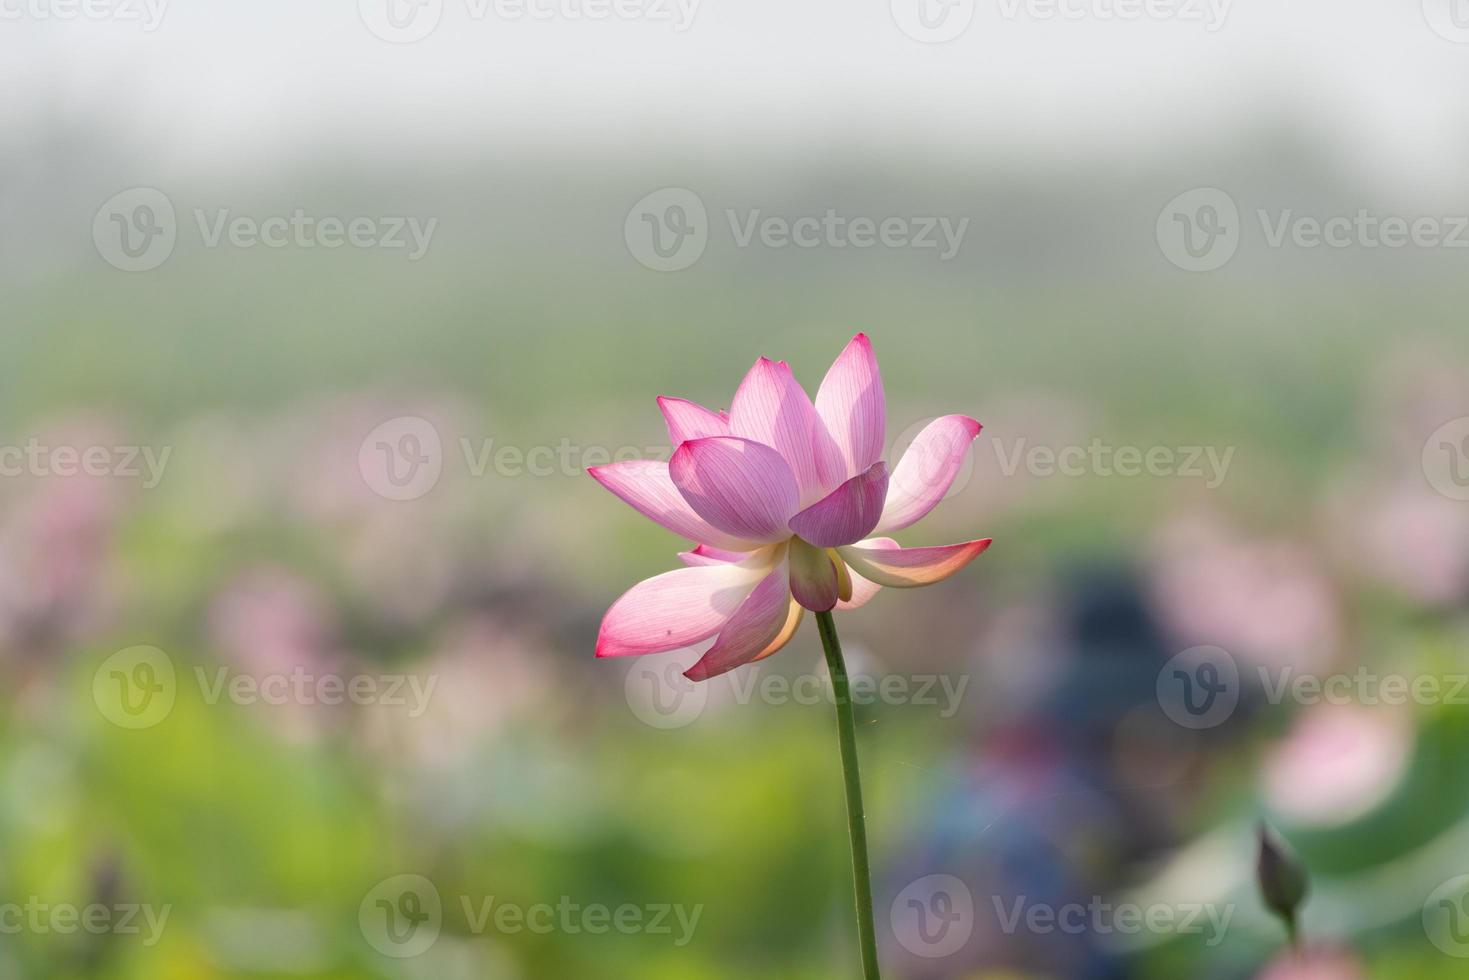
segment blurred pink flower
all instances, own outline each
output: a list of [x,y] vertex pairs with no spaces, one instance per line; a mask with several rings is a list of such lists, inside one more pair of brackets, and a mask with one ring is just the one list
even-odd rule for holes
[[[0,525],[0,645],[37,652],[77,641],[101,628],[119,600],[107,567],[111,539],[124,505],[123,490],[116,476],[79,473],[69,476],[28,474],[5,478],[4,518]],[[122,443],[117,433],[104,424],[83,419],[62,421],[37,434],[38,443],[55,446],[108,446]]]
[[1339,644],[1341,630],[1339,602],[1333,585],[1307,547],[1286,539],[1249,539],[1209,517],[1192,516],[1170,522],[1160,533],[1156,546],[1151,588],[1166,624],[1187,643],[1215,645],[1260,664],[1293,667],[1303,671],[1318,670],[1328,665]]
[[597,657],[640,655],[686,647],[717,634],[716,641],[686,675],[702,681],[779,651],[793,635],[805,610],[853,609],[871,599],[881,586],[915,587],[948,578],[986,549],[989,538],[940,547],[902,548],[891,538],[867,535],[907,527],[925,516],[946,494],[981,424],[963,415],[944,416],[927,425],[890,474],[883,460],[886,398],[869,338],[858,333],[829,369],[814,402],[795,380],[788,363],[759,359],[736,391],[729,412],[716,412],[680,398],[658,399],[675,449],[670,462],[630,461],[590,469],[597,481],[653,521],[699,544],[681,556],[687,566],[635,585],[608,610],[598,634]]
[[1430,607],[1452,605],[1469,598],[1469,507],[1438,494],[1414,480],[1393,485],[1346,491],[1330,502],[1332,526],[1339,530],[1331,536],[1342,567],[1381,583],[1414,603]]
[[272,566],[261,566],[242,573],[215,597],[208,611],[209,640],[230,662],[252,675],[287,673],[298,667],[317,672],[339,665],[329,603],[316,587],[290,570]]
[[1266,800],[1272,809],[1298,823],[1321,826],[1346,824],[1372,811],[1389,797],[1405,773],[1412,749],[1412,720],[1394,712],[1355,706],[1322,705],[1305,712],[1296,719],[1289,734],[1265,761],[1262,775]]
[[1259,974],[1257,980],[1365,980],[1366,974],[1355,955],[1345,950],[1324,948],[1315,948],[1299,953],[1292,950],[1284,952]]

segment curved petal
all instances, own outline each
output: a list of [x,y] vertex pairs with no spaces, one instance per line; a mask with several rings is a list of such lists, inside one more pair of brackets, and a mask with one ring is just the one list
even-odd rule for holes
[[689,439],[726,435],[730,434],[728,416],[722,412],[716,412],[686,399],[664,396],[659,396],[658,403],[667,427],[672,447],[676,448]]
[[787,520],[796,511],[799,498],[796,483],[785,460],[773,448],[747,439],[727,436],[696,439],[683,443],[673,455],[668,466],[672,482],[693,511],[718,530],[742,539],[772,543],[789,535]]
[[847,481],[821,500],[790,518],[789,526],[801,538],[818,547],[832,547],[854,543],[873,531],[884,511],[889,479],[885,463],[879,461],[863,473]]
[[779,635],[787,620],[791,599],[789,589],[789,574],[786,563],[782,561],[763,579],[759,582],[722,628],[715,643],[684,675],[695,681],[706,680],[754,660]]
[[[847,566],[847,575],[851,582],[851,596],[839,602],[836,609],[840,611],[858,608],[866,604],[881,590],[882,586],[862,576]],[[871,549],[896,550],[900,547],[896,541],[887,537],[876,537],[859,542],[858,546]]]
[[738,551],[749,551],[760,544],[716,529],[694,511],[674,484],[667,463],[654,460],[635,460],[588,468],[588,473],[602,485],[640,513],[681,537],[700,543]]
[[842,458],[844,478],[863,472],[881,457],[885,435],[885,395],[877,362],[870,342],[865,334],[859,333],[851,340],[832,365],[819,388],[815,402],[815,409]]
[[836,610],[841,611],[859,608],[867,603],[881,591],[881,586],[851,570],[849,565],[848,574],[852,582],[851,598],[837,602]]
[[781,628],[767,646],[754,657],[751,662],[759,661],[774,654],[784,647],[795,634],[803,618],[805,609],[792,597],[789,603],[785,620]]
[[679,557],[688,566],[699,566],[743,561],[750,557],[750,553],[731,551],[712,547],[708,545],[701,544],[689,551],[680,552]]
[[837,548],[838,553],[857,574],[882,586],[913,587],[931,584],[948,577],[964,567],[990,545],[991,538],[958,544],[931,547],[905,548],[872,547],[868,542]]
[[603,618],[597,640],[596,657],[606,657],[647,654],[680,648],[699,642],[720,630],[770,568],[767,561],[676,569],[637,583],[613,604]]
[[899,530],[918,521],[943,499],[963,465],[970,445],[982,428],[979,422],[964,415],[949,415],[934,420],[922,430],[906,450],[894,469],[890,480],[887,500],[877,528],[884,531]]
[[846,474],[835,472],[840,457],[819,419],[808,395],[795,380],[789,365],[761,357],[749,371],[733,397],[729,417],[729,434],[749,439],[773,448],[784,458],[796,480],[801,507],[818,500],[833,486],[845,479]]
[[791,541],[788,555],[791,593],[800,604],[814,611],[826,611],[835,607],[840,597],[840,582],[831,555],[797,538]]

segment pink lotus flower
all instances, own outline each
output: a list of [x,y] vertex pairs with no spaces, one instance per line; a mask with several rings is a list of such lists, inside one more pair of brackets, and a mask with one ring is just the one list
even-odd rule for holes
[[718,638],[686,675],[703,681],[777,652],[792,638],[806,610],[856,609],[885,587],[916,587],[952,576],[988,547],[990,538],[937,547],[901,548],[894,539],[869,535],[906,528],[921,519],[946,495],[981,427],[974,419],[956,414],[936,419],[921,432],[891,472],[881,458],[885,434],[885,396],[869,338],[858,333],[831,366],[813,402],[796,381],[787,363],[760,359],[744,378],[726,414],[675,397],[658,399],[675,450],[670,461],[630,461],[589,469],[591,476],[639,512],[699,546],[680,555],[686,566],[638,583],[612,605],[600,626],[597,657],[652,654]]

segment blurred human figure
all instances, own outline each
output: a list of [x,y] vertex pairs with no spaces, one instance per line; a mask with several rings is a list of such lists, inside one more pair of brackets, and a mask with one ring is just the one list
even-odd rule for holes
[[[950,875],[964,882],[972,897],[972,925],[972,938],[955,952],[940,957],[919,946],[903,921],[906,909],[894,908],[895,941],[890,952],[907,976],[938,979],[964,975],[966,970],[1003,969],[1082,980],[1108,980],[1129,976],[1127,959],[1092,914],[1127,884],[1131,866],[1176,839],[1172,813],[1190,791],[1196,739],[1164,718],[1155,700],[1156,679],[1170,652],[1134,576],[1122,569],[1104,568],[1082,573],[1063,592],[1052,617],[1062,625],[1044,653],[1056,662],[1049,680],[993,728],[984,729],[973,758],[957,761],[949,778],[935,784],[933,799],[918,822],[911,849],[887,877],[893,895],[928,875]],[[1036,927],[1049,915],[1083,909],[1084,928]],[[1043,911],[1040,919],[1026,916],[1034,907]]]

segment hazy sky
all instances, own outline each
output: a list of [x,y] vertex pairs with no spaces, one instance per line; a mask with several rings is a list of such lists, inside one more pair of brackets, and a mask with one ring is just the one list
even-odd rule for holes
[[[179,163],[217,167],[346,145],[389,153],[438,152],[478,144],[507,146],[544,137],[602,149],[777,153],[815,139],[929,154],[950,147],[1023,156],[1166,156],[1171,149],[1214,141],[1282,113],[1310,120],[1310,129],[1338,141],[1351,171],[1407,189],[1462,190],[1469,86],[1469,44],[1454,44],[1438,31],[1469,41],[1469,0],[870,0],[415,0],[267,0],[0,0],[0,80],[12,96],[0,102],[0,121],[13,136],[40,117],[109,126]],[[415,43],[389,43],[373,31],[401,38],[427,30]],[[924,43],[925,21],[948,42]]]

